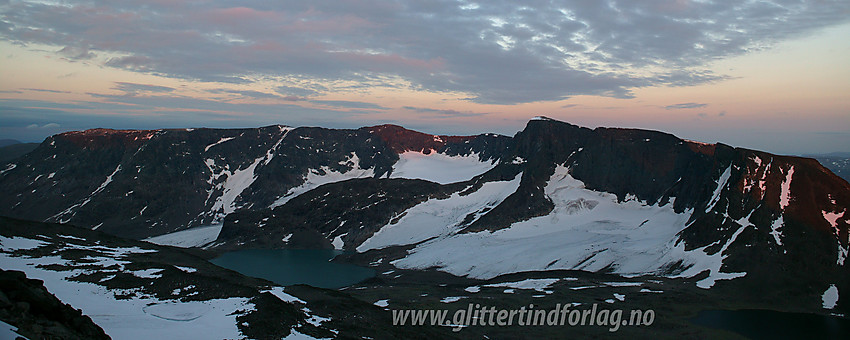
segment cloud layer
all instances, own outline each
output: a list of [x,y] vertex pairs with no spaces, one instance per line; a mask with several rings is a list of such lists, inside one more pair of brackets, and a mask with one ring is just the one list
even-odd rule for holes
[[[503,104],[558,100],[578,95],[630,97],[634,88],[662,85],[683,86],[710,82],[724,78],[705,69],[708,62],[768,46],[774,42],[850,20],[850,2],[843,0],[809,0],[738,1],[726,0],[646,0],[488,1],[484,2],[399,0],[395,1],[262,1],[206,0],[190,1],[38,1],[0,0],[0,38],[20,44],[46,44],[54,46],[58,54],[69,60],[95,60],[107,66],[179,78],[230,83],[248,83],[261,79],[277,79],[281,84],[277,91],[293,101],[333,91],[350,90],[351,84],[467,94],[473,102]],[[166,87],[121,88],[138,92],[168,92]],[[338,88],[326,84],[344,81],[348,86]],[[324,103],[356,107],[354,103]],[[302,80],[301,85],[291,83],[292,78]]]

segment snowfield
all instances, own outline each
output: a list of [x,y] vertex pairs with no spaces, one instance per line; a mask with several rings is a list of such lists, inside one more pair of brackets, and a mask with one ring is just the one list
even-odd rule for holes
[[0,339],[13,339],[22,338],[26,339],[17,333],[18,328],[10,325],[0,320]]
[[[392,262],[396,267],[407,269],[437,268],[454,275],[488,279],[504,274],[527,271],[568,270],[600,271],[607,268],[620,275],[635,276],[647,274],[672,275],[664,272],[668,265],[681,260],[687,265],[694,265],[685,272],[673,274],[690,277],[706,270],[710,271],[710,276],[700,282],[699,287],[710,288],[716,280],[729,279],[742,276],[747,273],[721,273],[723,257],[722,251],[710,256],[701,248],[685,252],[682,242],[677,245],[678,233],[685,228],[691,212],[675,213],[671,204],[651,206],[632,198],[620,203],[614,194],[587,190],[582,182],[570,176],[568,167],[558,166],[544,190],[556,207],[550,214],[514,224],[507,228],[493,232],[457,233],[459,223],[469,211],[481,212],[484,208],[494,206],[517,189],[521,175],[509,182],[490,182],[469,196],[453,195],[450,199],[426,201],[408,210],[406,215],[395,224],[386,225],[356,249],[361,252],[393,245],[418,244],[407,256]],[[723,248],[724,250],[747,225],[747,221],[738,221],[742,226]],[[725,186],[726,178],[722,174],[717,187]]]
[[[10,238],[0,236],[3,252],[0,252],[0,260],[5,270],[16,270],[25,272],[27,277],[44,281],[45,287],[63,302],[81,310],[114,339],[165,339],[178,338],[183,339],[242,338],[236,324],[236,317],[253,309],[247,298],[234,298],[184,302],[177,300],[161,300],[151,297],[135,296],[125,299],[117,299],[116,294],[121,292],[88,282],[70,281],[69,278],[85,273],[88,269],[75,269],[60,272],[43,269],[43,266],[56,265],[74,266],[73,260],[66,260],[59,256],[46,256],[38,258],[23,256],[13,256],[8,253],[20,249],[32,249],[45,242],[18,237]],[[125,254],[151,252],[140,248],[114,248],[99,246],[97,250],[103,252],[106,256],[86,259],[97,260],[96,264],[109,266],[115,264],[121,267],[128,262],[119,260]]]
[[407,151],[399,155],[399,161],[394,164],[391,178],[421,179],[444,184],[465,181],[483,173],[493,168],[497,162],[481,161],[477,152],[466,156],[450,156],[434,151],[427,155],[421,152]]

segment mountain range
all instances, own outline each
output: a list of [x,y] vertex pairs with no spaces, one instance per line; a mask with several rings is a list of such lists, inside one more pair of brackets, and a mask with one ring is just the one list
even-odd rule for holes
[[[513,137],[491,134],[471,136],[430,135],[390,124],[346,130],[305,127],[272,126],[250,129],[91,130],[63,133],[48,138],[34,150],[0,167],[0,215],[29,220],[69,224],[121,237],[221,251],[250,248],[333,248],[357,252],[362,261],[388,263],[399,269],[419,270],[434,269],[460,277],[486,280],[512,273],[575,270],[632,277],[647,275],[692,280],[699,289],[731,284],[766,299],[794,296],[802,305],[818,310],[826,290],[850,291],[850,275],[846,262],[850,241],[850,184],[813,159],[773,154],[725,145],[694,142],[661,132],[618,128],[585,128],[539,116]],[[837,300],[836,311],[850,311],[846,298]]]

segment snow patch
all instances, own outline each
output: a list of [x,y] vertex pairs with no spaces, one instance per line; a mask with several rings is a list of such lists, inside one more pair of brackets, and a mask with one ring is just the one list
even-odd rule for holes
[[176,268],[184,272],[191,273],[197,272],[197,269],[195,268],[189,267],[177,266],[175,265]]
[[839,299],[839,292],[836,286],[833,283],[822,295],[822,299],[823,305],[822,305],[824,309],[832,309],[836,306]]
[[289,189],[287,193],[277,199],[269,208],[274,208],[283,205],[291,199],[311,190],[324,184],[342,181],[357,178],[368,178],[374,176],[374,168],[364,169],[360,167],[360,159],[353,151],[350,156],[339,164],[350,164],[351,168],[344,172],[338,172],[324,165],[319,169],[310,169],[305,176],[302,184],[296,187]]
[[210,144],[205,147],[204,152],[206,152],[211,148],[222,143],[235,139],[237,137],[223,137],[218,141],[214,143]]
[[783,211],[790,203],[790,194],[791,196],[790,187],[794,170],[794,166],[791,166],[788,170],[785,178],[782,183],[781,187],[780,200],[780,207]]
[[143,240],[148,242],[160,245],[174,246],[184,248],[201,247],[215,241],[220,233],[223,226],[222,224],[214,224],[216,225],[202,226],[148,238]]
[[4,236],[0,236],[0,251],[8,252],[12,252],[18,250],[28,250],[38,248],[49,243],[39,240],[37,240],[14,236],[10,238]]
[[758,184],[760,199],[764,197],[766,191],[767,179],[767,175],[769,174],[772,164],[773,159],[772,156],[769,163],[762,169],[763,160],[755,154],[750,158],[754,165],[754,169],[750,170],[751,166],[747,166],[747,175],[744,179],[743,194],[752,191],[754,185]]
[[448,237],[458,231],[470,211],[477,212],[475,219],[483,215],[483,210],[493,208],[514,192],[519,186],[521,175],[517,175],[512,181],[490,182],[484,184],[475,192],[465,196],[454,193],[448,198],[442,199],[434,198],[419,204],[407,210],[402,218],[395,224],[387,224],[356,248],[357,252],[364,252],[371,249],[379,249],[395,245],[403,245],[417,243],[433,237]]
[[770,234],[774,237],[775,242],[778,246],[782,246],[782,242],[781,239],[782,233],[779,229],[784,226],[784,220],[783,216],[780,215],[773,223],[771,226],[771,230]]
[[719,199],[723,189],[726,185],[731,175],[731,166],[727,167],[718,179],[717,186],[707,207],[705,211],[708,212],[715,206]]
[[85,241],[85,239],[83,238],[73,236],[69,235],[63,235],[59,234],[61,235],[57,235],[62,238],[69,239]]
[[332,242],[332,244],[336,250],[342,250],[344,246],[344,242],[341,238],[347,235],[347,233],[345,233],[337,236],[336,236]]
[[121,169],[121,165],[119,164],[113,172],[109,175],[107,177],[103,183],[93,192],[89,195],[89,197],[93,197],[99,193],[109,185],[113,180],[114,175],[118,173]]
[[824,218],[830,225],[834,229],[836,237],[840,235],[839,231],[838,222],[840,217],[844,216],[846,212],[846,208],[841,212],[839,213],[827,211],[822,211],[822,215]]
[[[846,247],[843,246],[840,239],[840,230],[838,224],[839,220],[844,216],[846,216],[846,207],[841,213],[837,213],[828,211],[822,211],[822,215],[834,230],[834,233],[838,242],[837,243],[837,252],[838,256],[837,260],[837,264],[843,266],[848,255],[848,250],[850,250],[850,246]],[[848,236],[848,243],[850,243],[850,236]]]
[[66,215],[70,213],[71,214],[71,218],[63,219],[58,219],[59,223],[67,223],[77,212],[74,210],[84,206],[91,201],[92,198],[104,190],[112,181],[114,175],[118,173],[121,169],[120,163],[116,168],[111,174],[106,177],[105,181],[82,201],[73,205],[58,213],[49,218],[50,219],[58,218]]
[[326,322],[331,320],[331,318],[323,317],[316,315],[310,315],[310,318],[305,321],[317,327],[321,326],[322,323]]
[[9,164],[7,168],[3,170],[0,170],[0,175],[1,175],[16,168],[17,166],[17,164],[11,163],[13,164]]
[[297,302],[306,305],[306,302],[298,298],[284,292],[284,287],[279,286],[275,286],[270,289],[262,292],[267,292],[272,294],[282,301],[284,302],[291,303]]
[[452,303],[468,297],[462,296],[449,296],[451,297],[446,297],[440,300],[440,302],[445,303]]
[[135,271],[129,271],[128,273],[137,277],[142,278],[156,279],[162,277],[160,273],[164,270],[156,268],[150,268],[148,269],[141,270]]
[[[711,255],[707,254],[706,250],[710,245],[692,250],[688,253],[692,256],[690,259],[694,265],[689,269],[674,277],[689,277],[694,276],[706,270],[709,270],[709,276],[697,282],[698,288],[709,289],[719,280],[730,280],[736,278],[745,276],[747,272],[727,273],[721,272],[723,261],[728,255],[724,254],[730,245],[736,241],[738,237],[750,224],[743,224],[743,220],[749,218],[747,217],[737,221],[740,226],[726,242],[719,251]],[[674,250],[684,252],[684,243],[679,243],[681,244]]]
[[272,160],[279,145],[286,137],[291,128],[280,127],[282,135],[278,141],[263,155],[257,158],[249,165],[243,169],[238,169],[232,172],[227,165],[223,168],[217,167],[214,159],[206,159],[205,162],[212,176],[206,181],[212,185],[220,176],[225,176],[225,183],[220,183],[208,191],[208,201],[216,188],[222,190],[222,194],[216,198],[210,213],[214,214],[213,222],[218,222],[222,221],[224,217],[239,208],[236,205],[236,201],[243,191],[252,185],[256,179],[255,171],[262,161],[265,166]]
[[317,338],[304,334],[299,332],[294,329],[290,329],[290,334],[286,337],[282,339],[285,340],[316,340]]
[[519,289],[531,289],[540,291],[546,288],[548,288],[553,284],[559,281],[559,279],[527,279],[521,281],[511,282],[507,282],[492,284],[484,285],[484,287],[499,287]]
[[605,285],[613,287],[635,287],[640,286],[644,283],[638,282],[603,282]]
[[844,266],[846,258],[848,257],[848,253],[850,252],[850,246],[846,247],[842,245],[840,241],[838,241],[838,253],[837,264],[841,266]]
[[236,200],[240,194],[252,184],[256,178],[254,172],[259,163],[265,159],[265,155],[254,160],[254,162],[244,169],[240,169],[228,174],[226,179],[222,186],[223,191],[222,195],[217,198],[213,206],[211,211],[217,213],[215,220],[220,221],[228,214],[232,213],[237,209],[236,204]]
[[663,291],[657,290],[653,290],[645,288],[644,288],[639,291],[642,293],[663,293]]

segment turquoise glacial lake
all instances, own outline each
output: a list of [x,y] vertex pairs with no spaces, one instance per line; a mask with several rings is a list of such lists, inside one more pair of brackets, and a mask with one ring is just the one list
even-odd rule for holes
[[236,271],[244,275],[266,279],[284,286],[298,284],[304,284],[322,288],[336,289],[354,284],[374,276],[376,272],[372,269],[349,264],[329,262],[336,256],[344,252],[331,249],[247,249],[225,253],[210,261],[216,265]]

